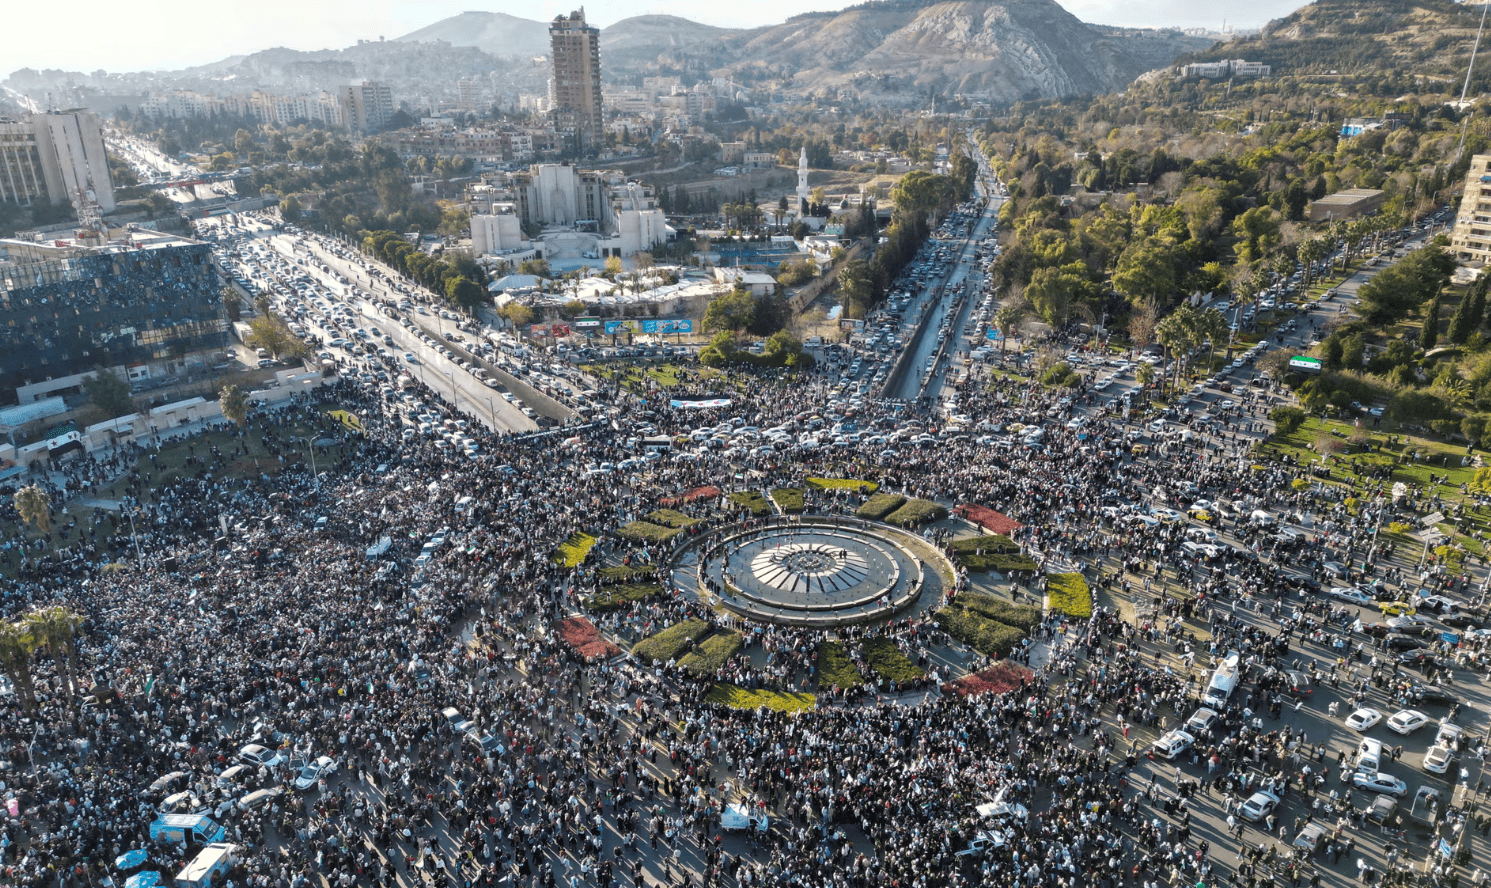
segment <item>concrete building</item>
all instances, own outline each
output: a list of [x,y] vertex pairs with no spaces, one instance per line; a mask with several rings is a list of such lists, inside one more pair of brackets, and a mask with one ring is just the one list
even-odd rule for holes
[[114,191],[108,169],[101,127],[97,117],[89,111],[72,110],[61,112],[31,115],[26,121],[0,121],[0,202],[28,205],[40,200],[55,203],[70,203],[76,200],[80,190],[91,192],[101,211],[107,213],[115,209]]
[[378,131],[385,127],[395,111],[390,86],[372,81],[363,82],[340,87],[339,96],[346,125],[355,132],[364,133]]
[[1491,257],[1491,154],[1479,154],[1472,157],[1467,173],[1460,206],[1450,241],[1450,253],[1462,263],[1484,265]]
[[1358,218],[1375,213],[1382,205],[1385,199],[1385,191],[1373,189],[1347,189],[1319,199],[1310,204],[1308,212],[1308,221],[1315,222],[1346,220]]
[[1272,71],[1270,65],[1238,59],[1188,64],[1179,67],[1179,76],[1183,78],[1196,77],[1207,79],[1224,79],[1230,77],[1268,77]]
[[582,8],[568,16],[560,15],[553,20],[550,29],[553,76],[550,86],[551,110],[556,128],[574,136],[580,154],[594,153],[602,135],[603,105],[599,44],[600,29],[587,25]]
[[477,256],[502,254],[530,248],[531,244],[523,235],[521,221],[512,203],[493,204],[488,213],[471,215],[472,252]]

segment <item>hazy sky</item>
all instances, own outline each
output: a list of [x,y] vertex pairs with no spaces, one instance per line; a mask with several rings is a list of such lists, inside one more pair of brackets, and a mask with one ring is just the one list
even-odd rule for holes
[[[345,47],[360,39],[393,38],[465,10],[484,9],[542,21],[570,11],[576,0],[561,0],[547,5],[513,0],[231,0],[207,0],[195,3],[159,0],[70,0],[60,3],[12,0],[14,7],[5,12],[6,39],[0,53],[0,78],[21,67],[122,71],[186,67],[276,46],[307,50]],[[1223,22],[1252,28],[1291,11],[1307,0],[1256,0],[1243,6],[1200,0],[1057,0],[1084,21],[1127,26],[1205,26],[1219,29]],[[607,0],[587,4],[587,18],[601,27],[636,14],[669,13],[720,26],[751,26],[774,23],[799,12],[843,8],[850,0],[738,0],[723,7],[684,0]]]

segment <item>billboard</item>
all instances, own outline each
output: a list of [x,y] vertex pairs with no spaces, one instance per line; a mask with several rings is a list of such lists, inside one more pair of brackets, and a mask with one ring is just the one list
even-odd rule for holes
[[1290,359],[1288,366],[1290,370],[1311,373],[1319,373],[1323,370],[1321,360],[1306,356],[1295,356]]
[[549,325],[545,324],[531,324],[529,330],[529,336],[532,338],[542,338],[549,335]]
[[691,333],[693,328],[691,319],[618,319],[604,321],[604,332],[609,335],[616,335],[624,333],[667,334]]
[[996,328],[990,328],[986,333],[986,340],[991,341],[998,341],[1002,338],[1002,334],[1000,330]]
[[595,330],[601,328],[601,319],[597,317],[579,317],[574,319],[572,323],[573,329],[585,331]]
[[557,322],[550,325],[550,336],[554,338],[563,338],[571,335],[571,325],[567,323]]

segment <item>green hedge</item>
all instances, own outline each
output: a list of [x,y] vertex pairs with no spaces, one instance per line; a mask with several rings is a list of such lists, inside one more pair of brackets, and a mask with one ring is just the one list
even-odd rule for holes
[[675,529],[687,528],[701,523],[702,519],[694,518],[673,509],[663,508],[655,511],[645,516],[645,520],[651,523]]
[[925,672],[908,658],[891,639],[881,636],[866,641],[862,647],[862,652],[867,665],[875,674],[892,682],[908,682],[925,677]]
[[679,529],[666,527],[646,521],[633,521],[615,531],[616,536],[633,542],[644,543],[656,543],[669,541],[683,532]]
[[701,676],[714,676],[726,665],[730,658],[740,651],[743,645],[743,638],[738,632],[727,630],[711,636],[700,643],[679,661],[680,666]]
[[1005,535],[993,534],[959,538],[948,544],[950,549],[956,554],[973,553],[1013,554],[1020,552],[1020,546],[1009,537]]
[[645,639],[636,645],[633,652],[638,659],[649,664],[677,659],[687,648],[690,642],[701,638],[710,631],[708,624],[701,620],[693,619],[675,624]]
[[780,692],[762,689],[747,689],[728,683],[718,683],[705,697],[706,702],[722,705],[737,709],[750,710],[765,708],[790,714],[815,709],[817,697],[813,694]]
[[823,642],[819,647],[817,655],[817,685],[821,690],[836,687],[845,689],[863,685],[865,680],[843,646],[836,642]]
[[551,557],[552,562],[572,569],[582,563],[590,550],[598,542],[597,538],[581,532],[576,532],[557,548]]
[[896,494],[876,493],[868,498],[856,511],[856,515],[861,518],[871,520],[881,520],[902,507],[907,501],[905,497]]
[[656,574],[656,565],[646,564],[639,567],[624,565],[613,565],[600,568],[598,572],[599,576],[611,580],[628,582],[633,581],[651,580]]
[[960,592],[953,601],[954,606],[974,611],[985,617],[1029,632],[1034,630],[1042,621],[1042,608],[1032,605],[1018,604],[984,594],[968,592]]
[[1034,573],[1039,567],[1032,559],[1019,553],[1019,545],[1005,535],[989,535],[956,539],[949,546],[953,559],[961,566],[972,572],[986,572],[992,570],[1007,574],[1016,573]]
[[730,494],[730,501],[738,506],[749,509],[753,517],[765,517],[773,514],[773,509],[769,501],[758,491],[752,490],[748,491],[739,491]]
[[945,506],[925,499],[911,499],[883,519],[888,523],[907,528],[913,528],[948,517],[948,511]]
[[585,609],[594,612],[603,612],[624,607],[634,602],[643,601],[661,593],[662,587],[658,584],[627,583],[618,585],[605,587],[601,591],[585,600]]
[[970,609],[958,607],[956,599],[954,604],[935,613],[934,620],[954,638],[986,656],[1004,658],[1018,648],[1027,634],[1021,629],[990,619]]
[[780,508],[783,513],[790,514],[797,514],[803,512],[805,507],[804,494],[802,490],[797,488],[776,488],[771,491],[771,497]]
[[866,481],[856,479],[820,478],[809,477],[806,481],[807,486],[821,490],[844,489],[874,493],[880,488],[878,482]]
[[1093,598],[1088,583],[1080,573],[1048,574],[1046,592],[1050,602],[1051,609],[1065,614],[1070,617],[1082,619],[1089,618],[1093,615]]

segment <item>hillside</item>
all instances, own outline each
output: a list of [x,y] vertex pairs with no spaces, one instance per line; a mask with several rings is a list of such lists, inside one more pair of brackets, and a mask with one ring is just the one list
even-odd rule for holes
[[[976,93],[997,102],[1121,90],[1143,72],[1170,64],[1181,53],[1205,49],[1210,42],[1175,32],[1120,29],[1086,25],[1052,0],[885,0],[834,12],[799,15],[780,25],[748,30],[716,28],[673,16],[647,15],[623,20],[602,30],[602,66],[608,80],[631,81],[653,74],[732,77],[743,85],[761,84],[813,92],[848,90],[870,102],[920,104],[930,94]],[[401,37],[399,41],[444,40],[456,46],[476,46],[494,55],[541,54],[547,51],[546,24],[499,14],[463,13]]]
[[459,47],[475,47],[495,56],[526,56],[547,55],[551,49],[547,23],[520,18],[504,13],[467,11],[440,21],[395,39],[402,42],[424,42],[443,41]]
[[[1480,19],[1480,6],[1443,0],[1320,0],[1268,24],[1260,34],[1217,44],[1208,50],[1188,55],[1182,61],[1208,61],[1239,58],[1271,64],[1275,76],[1338,73],[1344,75],[1382,75],[1401,73],[1454,79],[1463,77]],[[1487,74],[1481,89],[1491,87],[1491,73]]]

